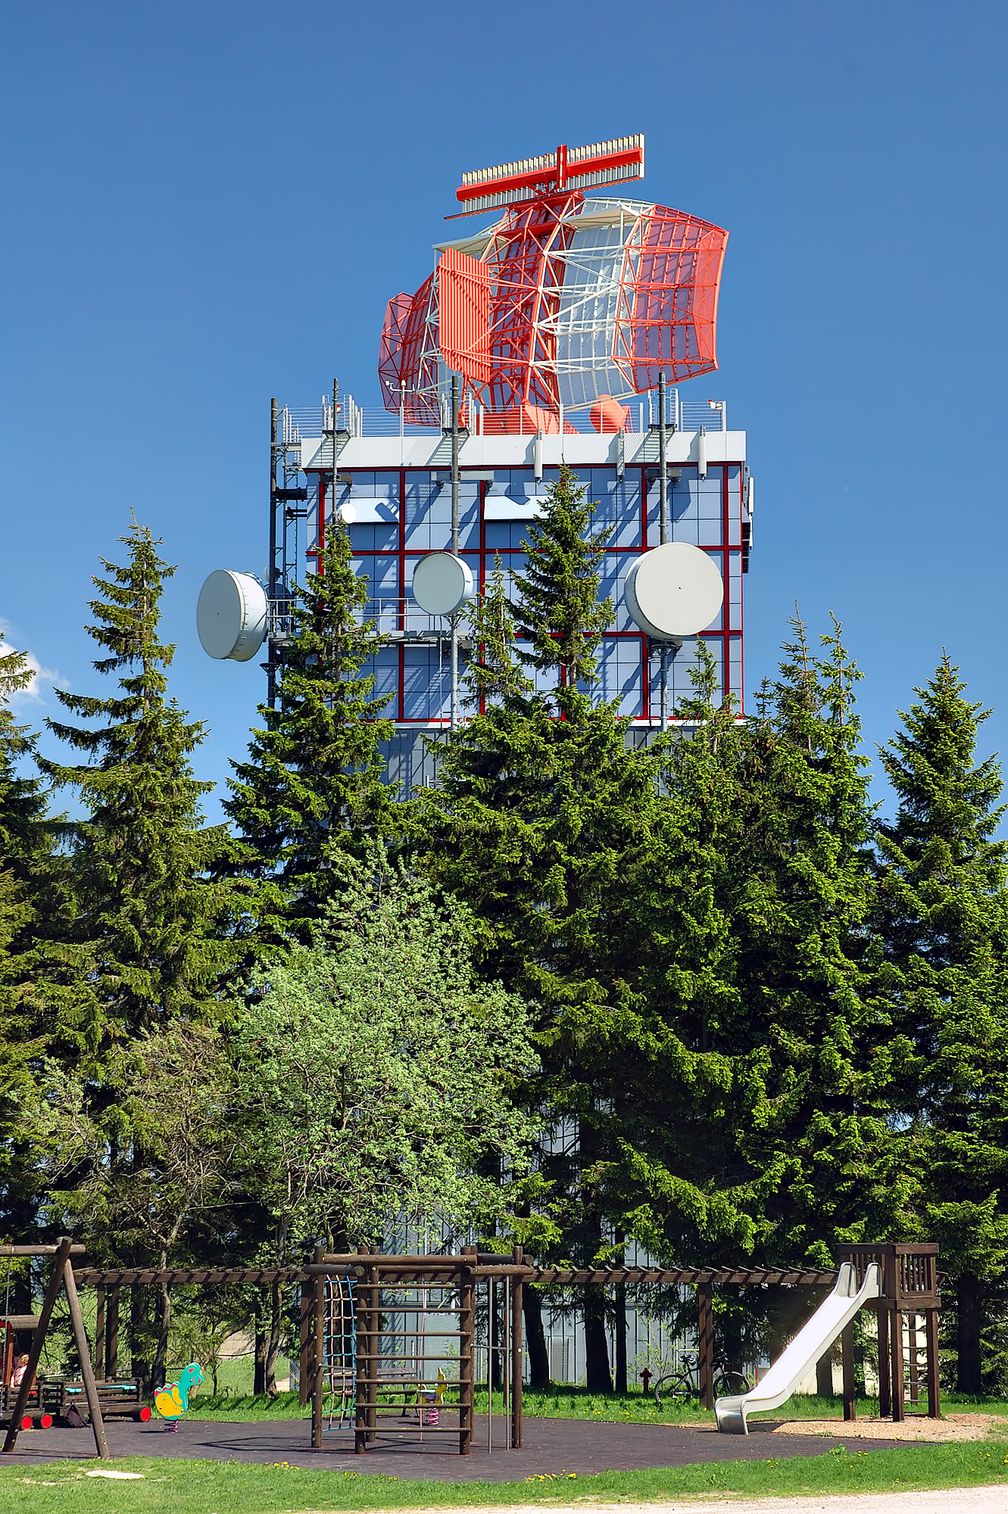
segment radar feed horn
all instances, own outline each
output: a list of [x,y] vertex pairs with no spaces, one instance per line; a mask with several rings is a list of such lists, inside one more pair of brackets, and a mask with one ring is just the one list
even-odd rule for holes
[[594,187],[608,186],[644,176],[644,135],[638,134],[571,148],[562,144],[553,152],[464,173],[456,197],[462,207],[455,215],[467,215]]

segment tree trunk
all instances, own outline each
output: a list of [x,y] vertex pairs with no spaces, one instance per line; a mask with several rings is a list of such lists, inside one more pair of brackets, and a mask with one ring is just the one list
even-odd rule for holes
[[130,1288],[130,1339],[131,1375],[142,1384],[158,1387],[162,1385],[150,1383],[150,1362],[147,1353],[148,1330],[147,1293],[143,1285],[133,1284]]
[[529,1386],[534,1389],[547,1390],[551,1385],[550,1368],[542,1315],[542,1299],[538,1289],[530,1284],[523,1287],[523,1311],[529,1367]]
[[278,1392],[276,1381],[276,1365],[280,1346],[282,1319],[281,1308],[281,1292],[279,1284],[272,1284],[270,1292],[270,1324],[265,1356],[264,1374],[265,1392],[271,1397],[276,1397]]
[[959,1278],[957,1288],[957,1391],[978,1396],[982,1390],[981,1357],[981,1300],[979,1279],[965,1273]]
[[[165,1380],[165,1372],[172,1312],[171,1290],[166,1284],[158,1284],[157,1320],[157,1333],[152,1368],[152,1377],[155,1382],[162,1384]],[[162,1267],[167,1264],[162,1260]]]
[[612,1393],[608,1346],[605,1328],[605,1303],[603,1290],[595,1285],[587,1285],[584,1291],[583,1313],[586,1357],[586,1384],[589,1391]]
[[625,1395],[628,1391],[627,1322],[626,1289],[625,1285],[618,1285],[615,1290],[615,1314],[614,1323],[615,1345],[615,1392]]
[[267,1338],[266,1333],[261,1327],[261,1322],[257,1318],[254,1339],[254,1366],[253,1393],[258,1396],[266,1395],[266,1370]]

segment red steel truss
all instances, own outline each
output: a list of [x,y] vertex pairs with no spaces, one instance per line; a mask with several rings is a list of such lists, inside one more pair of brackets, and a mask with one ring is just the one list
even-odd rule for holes
[[630,137],[549,154],[466,175],[458,196],[468,209],[505,206],[503,218],[485,232],[442,251],[435,271],[414,295],[399,294],[389,301],[382,334],[379,373],[385,407],[419,424],[441,425],[447,371],[460,373],[469,399],[477,402],[495,429],[558,429],[564,405],[600,414],[599,401],[624,399],[656,387],[662,374],[674,383],[715,370],[718,291],[728,233],[712,223],[668,207],[620,199],[586,202],[580,186],[615,183],[643,172],[643,138]]

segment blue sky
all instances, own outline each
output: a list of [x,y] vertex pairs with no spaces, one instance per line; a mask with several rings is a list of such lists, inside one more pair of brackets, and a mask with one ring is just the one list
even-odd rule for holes
[[1003,4],[849,0],[844,6],[725,0],[717,7],[512,2],[501,6],[284,4],[57,4],[7,7],[4,20],[4,233],[0,247],[0,439],[3,451],[0,617],[46,672],[26,718],[55,713],[50,680],[95,693],[94,646],[81,630],[99,554],[115,558],[134,509],[180,569],[165,594],[164,633],[178,644],[172,690],[209,733],[196,761],[201,775],[220,784],[243,747],[265,684],[257,665],[212,664],[196,643],[193,608],[201,581],[214,566],[264,569],[269,396],[312,407],[336,374],[361,402],[376,404],[376,343],[387,296],[424,278],[462,170],[555,147],[644,130],[649,170],[641,192],[730,228],[719,323],[720,374],[693,383],[694,397],[725,397],[732,426],[744,426],[758,491],[755,550],[747,583],[747,685],[770,673],[795,600],[815,631],[834,610],[865,673],[860,702],[868,743],[882,742],[946,646],[977,698],[994,707],[983,749],[1008,751],[1003,642],[1005,239],[1003,64],[1008,27]]

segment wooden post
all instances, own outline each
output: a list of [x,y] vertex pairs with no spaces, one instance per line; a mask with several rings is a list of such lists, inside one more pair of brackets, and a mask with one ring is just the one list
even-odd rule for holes
[[891,1370],[889,1347],[889,1303],[885,1300],[881,1300],[877,1309],[878,1370],[879,1390],[879,1413],[881,1418],[888,1418],[892,1411]]
[[[523,1279],[517,1275],[512,1279],[511,1310],[511,1361],[510,1365],[511,1387],[511,1448],[520,1449],[522,1444],[523,1378]],[[519,1265],[524,1262],[523,1247],[515,1246],[513,1250],[514,1262]]]
[[37,1370],[56,1298],[63,1284],[65,1266],[70,1254],[71,1241],[69,1237],[61,1237],[55,1249],[53,1268],[29,1351],[29,1358],[10,1417],[1,1454],[8,1454],[14,1449],[27,1402]]
[[892,1385],[892,1396],[891,1413],[894,1424],[904,1419],[904,1369],[903,1346],[903,1324],[904,1318],[902,1310],[897,1308],[892,1311],[890,1319],[890,1350]]
[[306,1278],[302,1278],[300,1291],[299,1312],[299,1404],[303,1407],[307,1405],[310,1398],[313,1367],[311,1353],[312,1324],[313,1314],[313,1294],[311,1282]]
[[381,1354],[380,1330],[381,1326],[381,1280],[379,1266],[373,1263],[368,1269],[367,1282],[368,1306],[367,1310],[368,1328],[368,1391],[366,1401],[366,1433],[368,1444],[376,1438],[377,1422],[379,1365]]
[[106,1332],[104,1358],[107,1377],[112,1380],[118,1376],[118,1343],[120,1308],[120,1288],[116,1284],[108,1291],[106,1307]]
[[854,1326],[852,1321],[843,1330],[841,1336],[842,1381],[843,1401],[843,1415],[845,1421],[853,1421],[856,1417],[856,1406],[854,1362]]
[[459,1296],[459,1455],[470,1455],[474,1424],[474,1388],[475,1284],[470,1269],[475,1260],[475,1248],[467,1247],[465,1251],[466,1259],[460,1271]]
[[93,1435],[98,1456],[106,1459],[110,1455],[90,1352],[71,1262],[68,1254],[63,1266],[63,1278],[84,1385]]
[[368,1408],[370,1389],[368,1378],[378,1375],[371,1372],[369,1290],[366,1280],[362,1278],[357,1290],[356,1315],[356,1378],[355,1389],[354,1446],[355,1454],[364,1454],[367,1449]]
[[700,1402],[705,1408],[712,1409],[714,1405],[714,1395],[713,1386],[714,1364],[713,1311],[712,1305],[713,1287],[708,1283],[701,1283],[697,1289],[698,1323],[698,1382]]
[[105,1343],[106,1290],[103,1285],[98,1285],[96,1293],[95,1341],[94,1362],[96,1376],[101,1379],[105,1379]]
[[[325,1276],[317,1272],[312,1278],[313,1302],[313,1348],[311,1353],[312,1367],[312,1417],[311,1446],[313,1450],[321,1450],[323,1442],[323,1417],[325,1350]],[[314,1261],[319,1262],[323,1253],[322,1248],[317,1247]]]
[[938,1309],[930,1308],[925,1313],[925,1332],[927,1371],[928,1416],[936,1419],[940,1417],[940,1362],[938,1332],[939,1320]]

